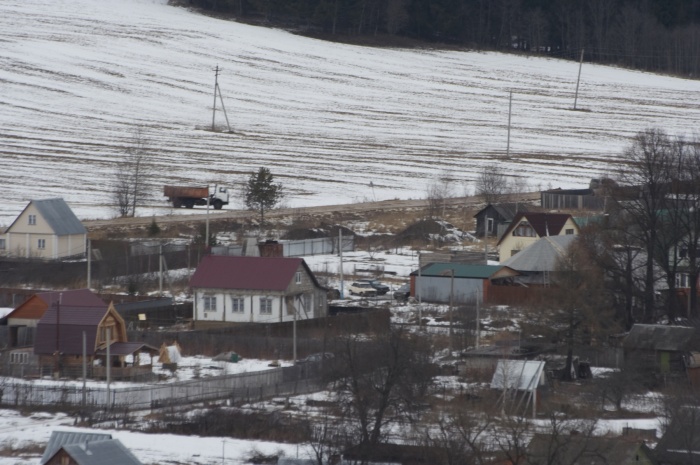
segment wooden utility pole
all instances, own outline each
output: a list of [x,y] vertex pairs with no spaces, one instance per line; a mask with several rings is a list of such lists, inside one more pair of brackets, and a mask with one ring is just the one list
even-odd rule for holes
[[507,140],[507,151],[506,156],[509,157],[510,151],[510,140],[511,124],[512,102],[512,91],[510,91],[509,94],[509,108],[508,119]]
[[454,283],[454,269],[451,269],[450,295],[449,308],[449,349],[450,355],[452,355],[453,347],[453,305]]
[[575,111],[577,108],[577,100],[579,87],[581,72],[582,65],[584,54],[584,49],[581,50],[580,63],[576,87],[574,109]]

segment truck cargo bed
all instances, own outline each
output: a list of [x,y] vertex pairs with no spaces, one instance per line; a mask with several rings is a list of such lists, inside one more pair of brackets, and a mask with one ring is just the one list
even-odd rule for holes
[[164,188],[164,196],[171,198],[198,198],[200,199],[208,197],[208,187],[199,187],[177,186],[169,186],[165,185]]

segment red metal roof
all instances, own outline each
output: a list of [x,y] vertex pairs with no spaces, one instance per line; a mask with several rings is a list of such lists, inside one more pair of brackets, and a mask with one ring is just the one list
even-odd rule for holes
[[[58,346],[59,351],[67,355],[82,355],[82,335],[84,330],[86,337],[86,342],[88,354],[94,353],[98,326],[109,310],[104,302],[101,307],[82,307],[61,305],[58,309],[54,306],[49,307],[39,322],[37,326],[34,350],[36,354],[53,354]],[[58,320],[60,328],[56,329]]]
[[40,292],[32,296],[13,310],[6,318],[40,319],[48,307],[56,304],[60,300],[62,305],[79,307],[80,306],[95,307],[104,306],[105,302],[101,300],[98,296],[88,289],[79,289],[75,290],[55,291]]
[[191,288],[235,289],[284,291],[294,278],[296,272],[301,264],[314,281],[313,275],[302,258],[274,257],[249,257],[208,255],[202,259],[190,281]]

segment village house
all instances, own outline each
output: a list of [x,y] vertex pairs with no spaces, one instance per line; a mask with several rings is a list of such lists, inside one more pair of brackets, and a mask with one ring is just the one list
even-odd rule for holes
[[327,290],[319,284],[316,278],[302,258],[266,257],[219,256],[210,255],[204,257],[189,282],[194,295],[194,323],[197,328],[225,324],[248,323],[272,323],[324,317],[327,313]]
[[514,278],[520,274],[509,267],[497,265],[476,265],[457,263],[448,263],[436,262],[423,266],[420,270],[412,272],[410,276],[411,282],[412,296],[426,302],[462,304],[478,300],[484,302],[488,300],[490,291],[493,286],[508,286],[514,284]]
[[528,205],[521,203],[507,203],[491,204],[489,203],[473,217],[476,218],[476,229],[475,234],[477,237],[492,236],[498,236],[499,231],[503,231],[512,221],[518,213],[529,211]]
[[33,259],[58,259],[72,257],[80,258],[85,257],[87,246],[87,231],[64,200],[59,198],[40,200],[32,200],[4,233],[0,235],[0,256]]
[[38,322],[34,347],[34,354],[38,357],[39,375],[47,375],[77,377],[82,376],[83,363],[88,370],[88,376],[95,378],[106,378],[106,365],[110,365],[110,376],[114,379],[150,380],[153,376],[151,358],[142,364],[140,354],[147,353],[152,357],[158,354],[158,349],[139,342],[128,342],[124,321],[112,304],[99,306],[69,305],[62,304],[49,307]]
[[576,235],[580,233],[579,228],[571,215],[560,213],[532,213],[527,212],[520,213],[516,216],[497,243],[499,250],[499,260],[501,263],[508,259],[543,237],[549,236],[570,235]]

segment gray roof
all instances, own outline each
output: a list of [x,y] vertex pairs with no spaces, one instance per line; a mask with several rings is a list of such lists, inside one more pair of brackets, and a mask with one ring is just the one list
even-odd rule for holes
[[562,235],[558,236],[545,236],[500,264],[506,266],[521,272],[532,272],[555,271],[557,260],[565,254],[566,250],[575,239],[576,235]]
[[68,444],[85,443],[96,441],[112,440],[112,434],[75,432],[71,431],[53,431],[40,462],[42,465],[48,461],[61,447]]
[[115,439],[85,443],[64,445],[63,448],[68,455],[79,465],[143,465],[119,440]]
[[525,212],[529,210],[526,204],[520,203],[500,203],[492,205],[497,212],[505,219],[511,220],[520,212]]
[[661,325],[635,324],[626,337],[623,343],[624,348],[629,350],[634,349],[640,350],[671,351],[689,351],[697,348],[694,339],[696,328],[679,326]]
[[59,235],[86,234],[86,229],[67,204],[62,198],[52,198],[54,199],[37,200],[33,200],[29,203],[34,205],[41,215],[47,222],[54,232],[54,234]]

